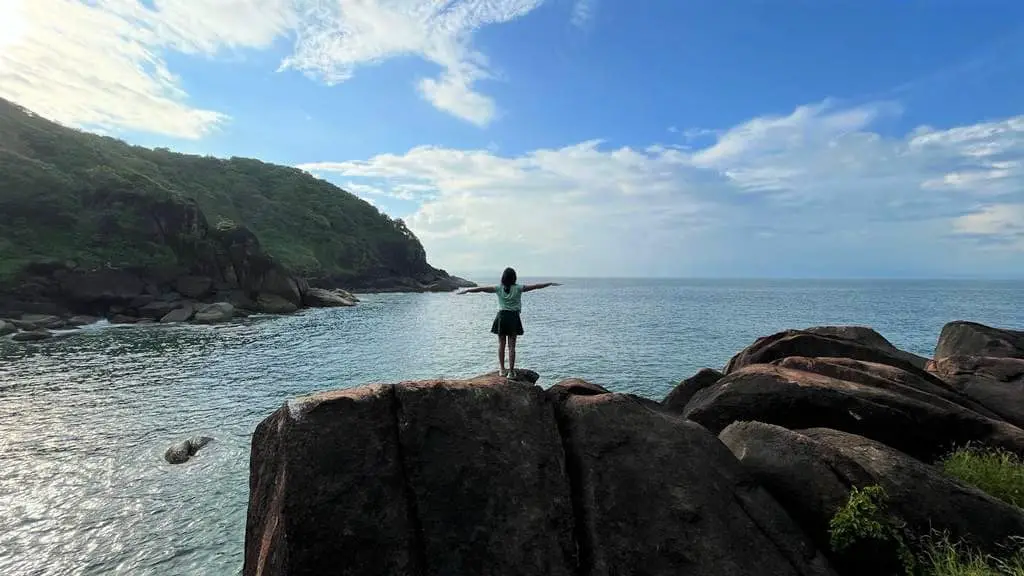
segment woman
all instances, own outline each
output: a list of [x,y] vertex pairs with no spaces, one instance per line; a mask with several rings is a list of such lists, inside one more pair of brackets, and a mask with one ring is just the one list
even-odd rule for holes
[[[491,327],[491,332],[497,335],[499,340],[498,349],[500,375],[514,378],[515,362],[515,349],[517,337],[524,333],[520,315],[521,309],[521,297],[522,293],[540,289],[561,284],[551,282],[538,284],[524,285],[518,284],[515,270],[507,267],[502,274],[500,286],[491,286],[472,288],[459,292],[459,294],[478,293],[497,293],[498,305],[498,311]],[[508,359],[509,371],[505,371],[505,352],[508,348]]]

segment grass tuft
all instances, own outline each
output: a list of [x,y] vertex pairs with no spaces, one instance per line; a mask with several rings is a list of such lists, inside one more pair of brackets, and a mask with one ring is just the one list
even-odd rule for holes
[[1016,547],[1004,558],[998,558],[981,553],[968,547],[961,542],[951,542],[947,535],[929,537],[925,544],[920,560],[923,574],[930,576],[1024,576],[1024,542],[1016,541]]
[[945,474],[966,484],[974,486],[994,497],[1015,506],[1024,508],[1024,461],[1018,456],[1002,449],[977,447],[969,445],[955,450],[945,457],[939,463]]

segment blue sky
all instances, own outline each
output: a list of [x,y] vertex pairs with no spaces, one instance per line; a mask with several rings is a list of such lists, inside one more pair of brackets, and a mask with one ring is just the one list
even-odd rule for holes
[[431,262],[456,273],[475,274],[514,265],[525,275],[889,277],[1024,277],[1024,4],[1007,0],[950,1],[672,0],[380,0],[0,0],[0,94],[57,121],[122,137],[130,142],[216,156],[249,156],[302,167],[359,195],[393,216],[405,218],[424,243]]

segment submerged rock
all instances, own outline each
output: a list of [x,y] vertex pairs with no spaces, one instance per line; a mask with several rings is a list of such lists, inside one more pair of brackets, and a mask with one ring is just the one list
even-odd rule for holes
[[45,329],[34,329],[16,333],[12,336],[12,340],[21,342],[38,341],[49,339],[53,337],[53,334],[49,331]]
[[18,328],[12,323],[0,320],[0,336],[5,336],[13,333],[18,331]]
[[201,449],[214,440],[213,438],[202,436],[196,436],[170,446],[165,452],[164,457],[167,462],[171,464],[178,464],[185,463]]

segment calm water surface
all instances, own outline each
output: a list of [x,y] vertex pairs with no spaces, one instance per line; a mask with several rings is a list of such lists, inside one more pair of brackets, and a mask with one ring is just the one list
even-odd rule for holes
[[[370,295],[356,308],[315,310],[291,317],[265,317],[230,326],[132,327],[98,325],[48,342],[23,345],[0,339],[0,575],[126,574],[139,575],[232,575],[240,572],[247,497],[249,437],[257,423],[293,395],[375,381],[468,376],[496,368],[493,338],[488,332],[493,313],[492,295]],[[545,387],[569,375],[583,377],[615,389],[660,399],[674,384],[704,366],[721,367],[731,355],[761,336],[786,328],[825,324],[871,324],[900,348],[930,356],[942,324],[953,319],[969,319],[1005,327],[1024,328],[1024,284],[1009,282],[834,282],[564,280],[566,285],[524,295],[525,334],[519,346],[519,365],[540,370]],[[197,433],[217,439],[186,465],[168,466],[161,457],[167,445]]]

